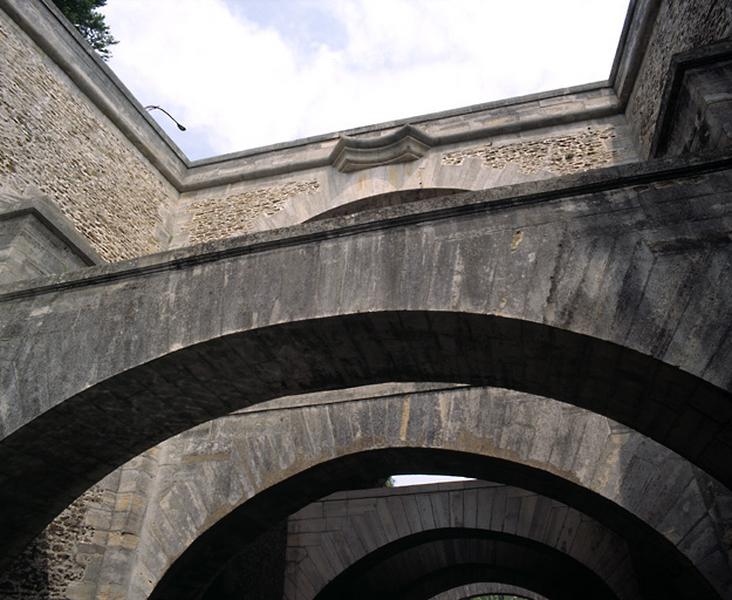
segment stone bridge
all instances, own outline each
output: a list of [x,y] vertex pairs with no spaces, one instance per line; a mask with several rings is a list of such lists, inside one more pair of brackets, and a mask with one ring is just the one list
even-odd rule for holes
[[[464,195],[308,225],[107,267],[93,267],[79,276],[61,276],[32,288],[8,292],[2,299],[2,432],[2,524],[8,552],[37,533],[47,521],[95,481],[136,454],[182,430],[240,408],[283,395],[385,382],[436,381],[496,386],[552,398],[607,416],[666,446],[726,484],[732,483],[729,459],[731,319],[729,242],[731,178],[727,159],[698,164],[663,163],[629,167],[515,188]],[[383,422],[396,430],[402,410]],[[314,433],[313,445],[326,442]]]
[[[82,46],[69,26],[46,0],[0,0],[3,141],[0,222],[0,590],[12,599],[46,597],[217,600],[242,597],[327,600],[341,597],[468,598],[487,593],[514,593],[525,598],[732,599],[732,252],[732,156],[729,136],[732,9],[722,1],[633,1],[610,80],[596,84],[369,127],[198,162],[188,161],[157,128],[111,72]],[[371,489],[392,474],[418,472],[470,476],[480,481],[419,489]],[[69,175],[64,165],[84,163],[97,174],[98,194]]]
[[[111,518],[111,522],[124,521],[126,534],[140,543],[104,554],[105,565],[93,578],[111,584],[117,575],[115,565],[122,555],[144,576],[124,583],[126,597],[142,597],[175,598],[195,597],[222,565],[234,562],[234,571],[240,567],[234,557],[264,529],[277,524],[304,504],[339,488],[362,487],[388,474],[418,470],[496,479],[534,491],[529,496],[543,495],[572,506],[604,530],[611,530],[633,549],[633,568],[656,589],[699,598],[708,581],[725,594],[732,577],[719,539],[718,502],[726,502],[723,492],[712,502],[705,494],[715,483],[677,455],[629,429],[590,412],[548,399],[493,388],[404,386],[398,394],[393,386],[309,395],[269,402],[186,432],[160,445],[152,465],[142,469],[157,483],[156,492],[136,491],[133,511],[128,500]],[[488,510],[489,498],[467,491],[461,506],[475,506],[467,511]],[[385,529],[392,537],[409,531],[400,526]],[[476,516],[459,518],[466,527],[476,527]]]

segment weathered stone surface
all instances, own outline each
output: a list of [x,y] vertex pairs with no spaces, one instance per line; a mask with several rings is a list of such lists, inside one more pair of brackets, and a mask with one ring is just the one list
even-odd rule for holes
[[[48,506],[35,499],[25,506],[49,517],[115,465],[176,432],[244,405],[289,393],[390,381],[453,381],[509,387],[560,399],[604,414],[640,430],[729,483],[728,441],[731,338],[724,333],[730,322],[729,173],[721,167],[684,162],[641,168],[631,167],[534,186],[426,201],[364,216],[347,218],[151,258],[132,265],[89,269],[80,280],[59,278],[42,288],[4,297],[2,324],[3,429],[9,436],[2,444],[3,493],[17,499],[45,487]],[[25,535],[33,530],[33,519],[16,520],[9,511],[2,526]],[[37,340],[32,352],[24,342],[30,334]],[[54,349],[51,362],[39,348]]]
[[67,507],[25,550],[9,567],[0,573],[0,597],[6,600],[29,600],[34,599],[65,600],[69,598],[69,588],[84,577],[90,578],[94,567],[88,559],[90,553],[99,552],[106,542],[104,536],[96,536],[97,529],[104,531],[108,528],[109,507],[105,507],[103,485],[99,485],[88,490]]
[[732,47],[732,42],[722,42],[677,55],[673,59],[650,152],[655,156],[673,156],[686,154],[719,152],[732,145]]
[[320,188],[318,181],[295,181],[284,183],[275,183],[270,187],[261,187],[230,194],[223,193],[219,190],[212,190],[203,195],[198,195],[185,209],[189,216],[183,223],[182,227],[189,243],[197,243],[228,238],[246,233],[255,219],[270,217],[282,209],[284,203],[288,198],[297,197],[303,202],[307,202],[308,198]]
[[51,198],[106,261],[116,261],[161,250],[161,208],[177,199],[177,192],[67,77],[28,37],[5,13],[0,10],[0,174],[0,184],[21,193],[28,185],[34,185]]
[[[377,597],[387,600],[423,600],[457,584],[474,581],[480,577],[514,579],[511,575],[517,571],[526,574],[532,588],[542,590],[543,595],[570,600],[581,600],[588,597],[599,600],[610,600],[617,597],[599,580],[575,561],[557,550],[504,533],[490,533],[462,528],[451,528],[440,532],[417,534],[398,541],[378,550],[344,572],[316,597],[320,600],[334,600],[344,598],[362,600]],[[361,564],[368,561],[368,566]]]
[[727,0],[665,0],[661,2],[649,2],[654,8],[655,17],[653,26],[626,110],[629,121],[635,129],[638,137],[641,157],[647,156],[651,146],[668,70],[674,54],[685,51],[727,38],[732,34],[732,8]]
[[[403,393],[392,385],[348,393],[335,392],[282,399],[206,424],[159,445],[161,465],[145,519],[139,526],[140,544],[125,566],[117,565],[100,579],[118,578],[118,570],[146,574],[132,579],[130,589],[121,588],[120,597],[145,598],[165,572],[168,578],[156,593],[162,598],[185,598],[201,586],[257,532],[310,501],[341,487],[362,486],[394,472],[425,471],[504,479],[573,506],[617,532],[640,553],[635,572],[650,577],[660,569],[658,578],[672,585],[675,595],[698,599],[705,584],[695,579],[701,576],[720,590],[728,589],[731,578],[727,546],[728,525],[717,520],[717,501],[701,492],[711,481],[670,451],[607,419],[553,401],[499,390],[464,388]],[[479,526],[475,514],[484,500],[468,490],[454,525]],[[672,546],[681,545],[700,527],[711,534],[706,544],[680,558]],[[407,534],[413,521],[407,512],[393,524],[398,535]],[[317,516],[338,518],[342,515],[320,511]],[[171,556],[182,558],[171,566]],[[305,512],[315,512],[317,503]]]
[[562,136],[545,135],[536,140],[510,143],[502,145],[489,144],[445,153],[442,157],[443,165],[460,166],[468,158],[475,157],[480,158],[485,165],[495,169],[504,169],[509,165],[516,165],[522,173],[531,174],[543,171],[558,175],[580,172],[616,163],[615,154],[611,142],[615,135],[612,127],[600,129],[590,126],[575,133]]
[[[107,261],[134,257],[157,250],[387,206],[389,210],[142,259],[121,267],[99,268],[14,289],[0,301],[0,556],[11,556],[56,513],[69,506],[16,565],[4,588],[14,594],[83,599],[143,598],[167,575],[155,593],[182,599],[255,533],[338,485],[366,485],[398,468],[424,465],[450,472],[458,466],[488,478],[498,475],[573,507],[572,530],[582,524],[579,509],[629,542],[643,597],[727,598],[729,590],[731,493],[707,473],[731,483],[732,413],[730,158],[718,153],[727,142],[704,132],[725,132],[729,75],[691,73],[687,84],[703,93],[686,107],[690,116],[674,141],[684,151],[716,151],[716,158],[629,166],[555,181],[553,176],[638,161],[656,130],[660,94],[673,54],[729,35],[732,9],[722,0],[638,0],[608,85],[604,83],[460,109],[412,120],[429,143],[380,154],[362,171],[347,174],[331,168],[332,152],[342,134],[354,148],[405,130],[405,122],[388,123],[191,163],[165,137],[109,70],[91,55],[46,0],[0,0],[0,183],[18,191],[33,183],[49,195]],[[463,382],[543,394],[569,403],[562,412],[516,398],[485,413],[442,398],[420,405],[392,397],[330,401],[282,398],[254,430],[229,428],[231,416],[186,433],[139,456],[141,451],[179,431],[235,409],[289,394],[388,381]],[[399,519],[380,511],[385,524],[405,536],[418,518],[433,525],[446,515],[451,528],[478,527],[479,492],[431,504],[422,497]],[[22,238],[3,230],[22,251],[23,277],[77,266],[57,259],[53,240],[24,221]],[[573,535],[549,519],[559,542],[585,555],[596,528]],[[532,527],[518,501],[506,499],[500,518],[520,532]],[[339,527],[346,505],[334,500],[311,519]],[[94,489],[68,506],[84,490],[136,454],[112,476],[99,507]],[[431,192],[486,189],[524,182],[523,186],[439,200]],[[501,548],[525,551],[526,569],[538,566],[530,548],[506,543]],[[610,416],[660,442],[663,446],[586,410]],[[442,540],[433,551],[459,552],[461,546]],[[23,271],[32,258],[51,267]],[[424,585],[436,586],[440,577],[425,572]],[[472,557],[489,548],[478,539]],[[387,165],[396,155],[416,160]]]
[[72,271],[103,262],[84,237],[79,234],[68,220],[46,199],[36,193],[20,196],[0,192],[0,284],[5,284],[50,275]]
[[[268,211],[249,223],[249,231],[259,231],[301,223],[350,205],[367,204],[368,198],[401,191],[443,189],[448,193],[452,189],[475,190],[550,178],[559,174],[571,173],[634,161],[637,157],[625,118],[607,117],[598,122],[593,121],[556,125],[548,129],[528,130],[519,134],[499,131],[485,137],[471,138],[434,148],[415,162],[378,166],[354,173],[340,173],[328,167],[306,172],[318,185],[317,192],[285,198],[276,211]],[[232,183],[228,187],[184,193],[178,219],[179,233],[173,242],[176,246],[190,243],[186,235],[187,222],[193,218],[188,207],[191,202],[211,203],[212,207],[229,205],[241,194],[253,194],[258,188],[258,181]],[[557,106],[540,107],[539,102],[522,110],[540,112]],[[490,111],[484,116],[472,116],[473,120],[491,122]],[[434,128],[450,126],[441,119],[435,119]],[[226,211],[217,211],[211,217],[225,219]]]

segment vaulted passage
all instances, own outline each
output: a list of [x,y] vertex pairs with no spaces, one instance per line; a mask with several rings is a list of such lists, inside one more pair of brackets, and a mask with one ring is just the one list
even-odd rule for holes
[[701,410],[723,409],[730,401],[728,393],[698,378],[638,352],[597,339],[530,322],[498,317],[462,313],[405,311],[352,315],[285,324],[228,336],[181,350],[117,375],[69,399],[41,415],[3,441],[0,452],[6,484],[0,492],[10,508],[3,512],[0,522],[8,540],[25,541],[89,485],[127,459],[189,426],[247,405],[288,394],[393,381],[441,381],[497,386],[556,398],[610,417],[658,440],[726,481],[732,467],[713,452],[715,440],[723,435],[726,426],[710,417],[701,422],[689,417],[690,401]]
[[373,489],[332,495],[297,512],[288,519],[287,555],[296,558],[287,562],[285,600],[306,600],[351,597],[427,598],[458,585],[483,581],[491,581],[528,587],[553,598],[575,597],[582,590],[595,590],[593,597],[642,598],[636,572],[642,575],[643,565],[633,561],[627,541],[591,518],[566,505],[518,488],[476,481],[463,483],[417,486],[401,489]]
[[[629,559],[643,593],[649,597],[722,598],[730,584],[730,570],[719,550],[703,541],[710,537],[710,520],[702,529],[687,520],[686,509],[675,500],[680,496],[698,505],[696,485],[694,472],[660,446],[636,439],[623,428],[612,434],[617,425],[604,425],[600,416],[585,421],[570,408],[543,404],[541,399],[497,390],[491,399],[490,391],[460,389],[437,393],[424,392],[329,405],[315,405],[281,414],[278,410],[232,415],[213,430],[202,428],[170,441],[170,456],[180,456],[180,467],[170,466],[162,482],[165,492],[151,501],[170,507],[164,518],[201,526],[170,529],[152,515],[151,538],[166,541],[147,547],[141,567],[149,574],[166,572],[151,597],[175,599],[195,598],[198,590],[205,589],[220,570],[267,527],[333,490],[364,487],[390,473],[409,472],[450,473],[502,481],[532,490],[555,500],[538,499],[535,492],[519,491],[514,494],[513,509],[501,508],[512,525],[500,523],[499,532],[522,523],[536,523],[535,540],[545,543],[552,536],[549,516],[555,509],[563,515],[562,501],[585,515],[570,527],[572,540],[582,520],[596,522],[630,547]],[[398,489],[344,494],[322,501],[322,506],[343,507],[328,516],[330,527],[312,519],[305,530],[332,529],[335,522],[346,532],[354,530],[344,520],[352,502],[361,528],[375,533],[362,543],[349,536],[341,556],[329,554],[328,562],[335,571],[322,573],[326,580],[348,564],[347,557],[377,539],[386,544],[411,531],[403,528],[411,522],[402,512],[387,522],[377,504],[399,494]],[[444,499],[423,510],[434,515],[444,509],[444,524],[430,520],[432,528],[459,523],[489,525],[493,507],[505,505],[507,496],[503,491],[500,502],[493,502],[491,488],[465,492],[459,513]],[[218,503],[204,511],[183,508],[208,505],[208,489],[227,490],[247,472],[240,488],[260,487],[240,507],[221,518],[227,502]],[[543,416],[537,435],[520,430],[500,448],[493,447],[494,433],[536,410]],[[632,587],[634,577],[625,575],[615,560],[597,568],[606,578]],[[540,459],[541,448],[552,448],[552,440],[562,440],[554,460]],[[223,463],[219,457],[234,451],[246,458],[244,463]],[[398,439],[404,410],[410,411],[404,441]],[[316,504],[303,509],[302,518],[324,513]],[[582,526],[584,543],[598,526]],[[172,566],[162,558],[182,553]],[[200,453],[211,452],[212,444],[217,454],[208,461]],[[665,538],[664,529],[677,528],[673,536]],[[641,466],[650,462],[658,466],[652,472]],[[628,451],[615,454],[621,440]],[[278,428],[289,432],[286,438],[277,435]],[[593,561],[603,556],[591,551]],[[533,437],[533,445],[520,442]],[[296,528],[297,514],[289,522]],[[686,540],[675,547],[676,539]]]
[[556,550],[509,534],[484,532],[461,528],[452,528],[407,537],[376,551],[340,574],[317,596],[316,600],[334,600],[345,598],[364,600],[376,597],[392,600],[428,600],[437,594],[457,585],[489,579],[530,588],[550,598],[573,600],[583,600],[588,597],[600,600],[614,600],[618,598],[599,577],[568,556]]
[[[0,549],[0,595],[15,600],[62,598],[81,600],[475,600],[494,593],[531,600],[726,600],[732,597],[732,147],[728,127],[732,113],[732,5],[726,0],[652,0],[632,3],[608,81],[339,132],[199,161],[188,161],[48,0],[0,0]],[[420,488],[384,489],[387,476],[407,473],[464,475],[475,480]]]
[[8,540],[27,540],[84,489],[129,458],[180,431],[236,409],[282,395],[389,381],[442,381],[501,386],[559,399],[609,416],[668,446],[727,484],[732,483],[729,436],[732,411],[730,370],[732,306],[727,290],[732,288],[728,227],[732,178],[723,160],[698,168],[649,164],[518,189],[486,191],[423,202],[419,210],[369,215],[344,227],[326,221],[218,244],[203,251],[179,251],[116,266],[88,269],[82,277],[64,276],[42,287],[4,295],[0,312],[2,409],[0,413],[2,494],[11,508],[1,514]]
[[518,600],[548,600],[547,598],[523,588],[490,582],[483,582],[481,583],[469,584],[457,587],[434,596],[432,600],[487,600],[497,600],[496,596],[507,596],[513,600],[514,597]]

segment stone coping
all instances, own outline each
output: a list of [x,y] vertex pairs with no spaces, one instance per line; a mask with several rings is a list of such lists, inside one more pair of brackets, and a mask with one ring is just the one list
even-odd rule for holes
[[77,230],[72,222],[49,200],[40,193],[26,196],[18,196],[0,191],[0,220],[8,220],[27,215],[33,216],[58,238],[88,266],[106,264],[84,236]]

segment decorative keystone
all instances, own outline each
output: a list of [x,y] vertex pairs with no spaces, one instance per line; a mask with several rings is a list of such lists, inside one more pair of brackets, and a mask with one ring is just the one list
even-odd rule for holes
[[424,156],[431,147],[435,145],[435,139],[413,126],[407,124],[393,132],[379,137],[364,138],[351,136],[341,136],[330,157],[330,161],[333,167],[341,172],[351,172],[391,164],[414,161]]

